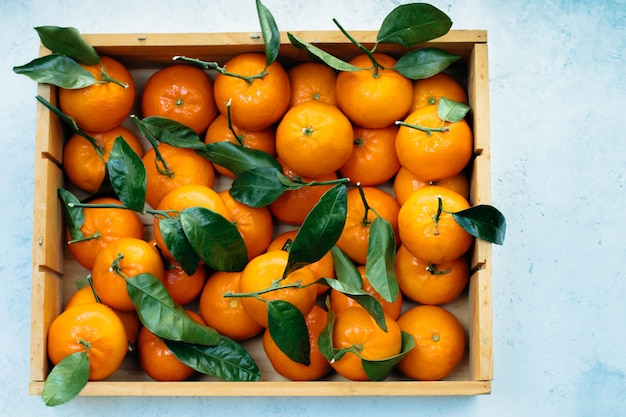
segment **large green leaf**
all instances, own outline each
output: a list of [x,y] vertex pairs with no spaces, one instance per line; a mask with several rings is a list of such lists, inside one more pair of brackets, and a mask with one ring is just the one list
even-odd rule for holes
[[451,19],[443,12],[430,4],[424,3],[411,3],[398,6],[387,15],[383,21],[377,35],[377,43],[392,43],[408,47],[437,38],[446,34],[450,29],[452,25]]
[[414,337],[406,332],[402,332],[402,347],[400,353],[391,357],[380,360],[373,361],[371,360],[362,359],[362,364],[365,371],[369,378],[373,381],[381,381],[385,379],[396,365],[401,361],[403,357],[415,347],[416,343]]
[[58,54],[52,54],[35,59],[24,65],[12,67],[15,73],[27,76],[36,82],[54,85],[66,89],[74,89],[83,88],[95,84],[97,81],[94,76],[83,68],[74,60],[64,55]]
[[284,276],[304,266],[318,261],[335,245],[341,234],[345,224],[347,209],[347,190],[345,185],[339,184],[326,191],[308,214],[294,239],[289,252],[289,256]]
[[34,27],[41,41],[44,46],[53,52],[65,55],[87,65],[99,64],[100,58],[96,50],[85,40],[77,29],[72,27],[44,26]]
[[372,286],[387,302],[395,302],[399,292],[399,287],[396,279],[395,270],[395,264],[396,244],[394,230],[390,223],[379,215],[371,224],[368,245],[368,250],[366,262],[366,275]]
[[159,220],[159,230],[166,246],[175,259],[180,265],[184,272],[192,276],[196,271],[199,265],[200,257],[195,251],[184,232],[180,219],[174,218],[163,218]]
[[438,48],[421,48],[409,52],[398,59],[393,68],[399,73],[406,77],[414,80],[428,78],[444,70],[461,57]]
[[470,107],[464,103],[451,100],[445,97],[441,97],[438,103],[437,109],[439,118],[443,120],[451,123],[455,123],[465,118],[466,114],[470,111]]
[[202,152],[198,151],[200,153],[213,163],[223,166],[238,176],[244,172],[256,168],[274,168],[282,171],[281,166],[273,156],[263,151],[239,146],[227,141],[207,144]]
[[179,214],[183,230],[194,250],[209,267],[219,271],[242,271],[248,261],[247,250],[242,237],[235,225],[219,214],[203,207],[192,207],[184,210]]
[[57,191],[59,198],[63,204],[63,211],[66,227],[70,234],[72,240],[78,240],[85,237],[81,230],[80,230],[84,223],[84,215],[83,208],[73,206],[73,204],[79,204],[80,202],[76,196],[67,190],[60,188]]
[[193,320],[181,306],[175,303],[165,286],[152,274],[144,273],[126,279],[126,287],[129,295],[135,306],[140,320],[145,327],[160,338],[189,343],[211,346],[219,343],[221,335],[214,330]]
[[344,282],[342,282],[337,279],[322,278],[323,283],[335,290],[340,292],[351,298],[364,308],[372,317],[380,328],[385,331],[387,330],[384,311],[381,303],[377,300],[375,296],[359,287],[354,287]]
[[313,45],[302,40],[290,33],[287,33],[288,37],[291,43],[295,46],[308,52],[308,54],[320,60],[331,67],[339,71],[347,71],[351,72],[363,70],[364,69],[348,63],[332,55]]
[[285,183],[285,179],[288,179],[280,170],[274,167],[264,167],[260,168],[254,168],[243,172],[235,178],[231,185],[229,192],[234,199],[253,208],[258,208],[267,206],[276,200],[286,191],[290,189]]
[[280,300],[271,300],[267,302],[268,318],[268,327],[271,337],[281,351],[287,355],[291,360],[308,366],[310,363],[310,345],[308,328],[303,314],[292,304],[286,301]]
[[178,148],[189,148],[197,150],[203,150],[205,145],[195,131],[180,122],[165,117],[155,116],[151,116],[140,120],[135,120],[135,122],[141,125],[143,131],[148,133],[157,140]]
[[256,6],[265,47],[266,61],[266,66],[270,66],[278,57],[280,46],[280,33],[274,18],[269,10],[260,0],[256,0]]
[[107,169],[111,185],[116,194],[122,203],[128,208],[137,212],[143,212],[145,204],[147,178],[144,164],[141,159],[124,139],[120,136],[115,139],[114,144],[110,152],[107,164]]
[[90,373],[90,363],[86,351],[80,351],[68,355],[59,362],[52,370],[48,376],[44,384],[42,395],[43,402],[48,406],[56,406],[66,403],[77,396],[82,390],[88,381]]
[[476,205],[462,211],[451,213],[457,223],[472,235],[480,239],[493,243],[503,245],[506,231],[506,221],[504,215],[497,209],[490,205]]
[[217,344],[211,346],[207,346],[167,340],[163,340],[167,346],[177,358],[190,367],[204,374],[214,376],[223,380],[230,381],[259,381],[261,374],[254,360],[244,348],[238,343],[222,335]]

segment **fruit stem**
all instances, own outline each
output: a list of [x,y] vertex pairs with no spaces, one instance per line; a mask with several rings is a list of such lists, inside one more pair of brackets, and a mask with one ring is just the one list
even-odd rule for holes
[[438,197],[438,207],[437,212],[435,216],[433,216],[433,220],[435,221],[435,230],[434,235],[439,235],[439,233],[438,224],[443,210],[442,201],[441,197]]
[[230,100],[226,103],[227,111],[227,119],[228,129],[230,130],[239,146],[243,146],[243,135],[240,135],[236,132],[232,123],[231,114],[231,109],[232,99],[228,99]]
[[337,179],[320,181],[314,180],[305,184],[308,186],[332,185],[348,183],[351,180],[348,178],[339,178]]
[[379,68],[381,68],[380,64],[376,61],[373,55],[373,50],[371,51],[364,46],[360,43],[347,32],[340,24],[337,19],[333,18],[333,21],[342,33],[355,45],[372,61],[374,73],[373,74],[374,78],[378,78],[380,76],[379,72]]
[[105,69],[103,65],[101,63],[101,75],[102,79],[101,83],[106,83],[111,82],[120,86],[125,89],[129,87],[129,85],[113,78],[109,76]]
[[368,215],[371,208],[368,203],[365,196],[363,189],[360,182],[356,182],[358,183],[356,185],[362,200],[364,207],[364,216],[361,222],[362,226],[366,227],[370,225],[372,221],[368,219]]
[[439,270],[436,264],[431,264],[427,266],[426,269],[430,274],[435,275],[444,275],[449,273],[452,271],[449,269],[443,270]]
[[431,133],[436,132],[445,132],[450,130],[450,128],[449,127],[444,125],[445,123],[446,122],[442,123],[442,126],[437,128],[432,128],[426,127],[416,124],[411,124],[401,121],[396,121],[395,124],[399,126],[403,126],[419,130],[424,132],[430,135]]
[[157,170],[159,174],[167,176],[169,178],[173,178],[175,173],[170,169],[166,161],[163,157],[158,148],[159,142],[145,127],[136,115],[130,115],[130,118],[133,120],[143,136],[148,140],[155,151],[155,165]]
[[204,69],[212,69],[218,72],[223,75],[242,79],[243,80],[250,85],[254,82],[255,79],[262,78],[268,75],[267,68],[266,66],[262,71],[255,75],[249,76],[228,72],[225,67],[221,67],[215,62],[210,62],[204,61],[197,59],[184,56],[175,56],[171,59],[176,60],[180,60],[190,62],[203,68]]
[[223,298],[236,298],[253,297],[258,299],[262,301],[267,301],[259,297],[262,294],[278,290],[290,288],[301,288],[306,287],[300,282],[293,283],[282,285],[275,285],[273,284],[269,287],[265,289],[255,292],[240,293],[236,293],[228,292],[223,294]]
[[81,339],[77,341],[79,342],[77,343],[81,344],[84,348],[85,352],[87,352],[91,347],[91,343],[83,339]]
[[[101,235],[99,231],[95,231],[91,236],[79,238],[80,239],[74,239],[67,241],[68,245],[74,244],[95,239],[98,239]],[[73,207],[75,207],[74,203],[68,203],[68,206]]]
[[87,279],[88,283],[91,288],[93,294],[96,301],[96,302],[101,303],[101,301],[95,290],[93,283],[92,275],[90,273],[87,277]]

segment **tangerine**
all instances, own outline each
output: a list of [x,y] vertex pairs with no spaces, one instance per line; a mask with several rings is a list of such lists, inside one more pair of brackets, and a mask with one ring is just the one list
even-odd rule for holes
[[422,181],[416,178],[409,170],[404,167],[400,167],[393,181],[393,188],[396,199],[402,206],[413,192],[423,187],[433,185],[438,185],[455,191],[463,196],[464,198],[469,199],[470,186],[468,176],[464,171],[453,177],[437,181]]
[[337,73],[330,67],[324,64],[315,62],[303,62],[288,69],[288,74],[291,86],[291,94],[290,107],[293,107],[306,101],[317,100],[333,105],[337,105],[336,98],[336,83]]
[[411,112],[421,107],[438,104],[441,97],[444,97],[450,100],[467,104],[467,95],[464,88],[457,80],[447,73],[441,72],[430,77],[422,79],[413,80],[413,96],[410,111]]

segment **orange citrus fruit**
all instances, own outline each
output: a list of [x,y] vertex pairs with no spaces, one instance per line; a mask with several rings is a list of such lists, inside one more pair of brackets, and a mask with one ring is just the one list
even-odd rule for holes
[[[164,341],[152,333],[146,327],[142,327],[139,333],[137,347],[140,363],[145,372],[153,379],[159,381],[182,381],[192,376],[196,371],[179,360],[167,346]],[[196,313],[190,310],[186,310],[190,317],[197,322],[203,325],[205,324],[201,317]]]
[[398,242],[398,215],[400,207],[394,198],[389,194],[379,188],[371,187],[361,187],[368,205],[371,209],[367,211],[367,217],[364,203],[358,188],[354,188],[348,191],[347,196],[347,209],[346,220],[343,231],[336,244],[339,248],[343,250],[348,257],[358,264],[365,264],[367,259],[368,246],[371,225],[378,215],[390,223],[396,236],[396,242]]
[[101,251],[96,258],[92,272],[93,288],[102,302],[117,310],[124,311],[134,311],[135,307],[128,293],[125,278],[130,279],[140,274],[147,273],[154,275],[159,281],[163,281],[164,271],[163,262],[159,254],[152,245],[142,239],[130,238],[122,238],[111,243]]
[[143,157],[143,151],[141,143],[137,137],[129,130],[122,126],[117,126],[108,131],[99,133],[91,132],[86,133],[93,138],[101,146],[102,150],[98,151],[94,147],[87,139],[80,135],[76,134],[72,135],[65,144],[63,154],[63,168],[65,173],[70,181],[79,188],[90,193],[95,193],[100,187],[105,177],[106,165],[108,161],[111,150],[117,137],[122,137],[123,139],[139,157]]
[[178,262],[168,259],[165,265],[163,283],[174,301],[180,305],[185,305],[190,303],[196,299],[203,289],[206,279],[206,268],[204,264],[200,264],[194,273],[190,275],[184,271]]
[[213,328],[221,334],[238,341],[249,339],[260,333],[264,329],[244,308],[240,298],[232,297],[224,297],[224,294],[231,293],[235,294],[240,292],[240,282],[241,272],[235,272],[215,271],[207,280],[201,294],[199,301],[199,311],[208,326]]
[[[92,269],[97,255],[105,247],[112,242],[123,237],[143,238],[143,224],[138,214],[130,210],[113,208],[102,208],[88,207],[83,209],[84,222],[80,229],[85,239],[72,241],[68,230],[66,233],[70,251],[79,264],[88,269]],[[89,201],[90,204],[109,204],[122,206],[121,201],[110,197],[100,197]]]
[[395,144],[398,127],[394,125],[381,128],[364,128],[357,126],[354,127],[354,136],[352,153],[346,163],[339,168],[339,172],[341,176],[349,178],[353,184],[359,183],[363,186],[372,186],[381,184],[391,179],[401,167],[395,151]]
[[[164,196],[157,207],[157,210],[171,211],[170,215],[176,217],[176,213],[192,207],[203,207],[223,216],[227,219],[231,220],[229,212],[219,194],[214,190],[206,186],[198,185],[183,185],[175,188]],[[158,247],[166,258],[174,259],[165,242],[161,233],[159,223],[159,217],[155,216],[153,221],[154,239]]]
[[366,381],[370,379],[364,371],[361,359],[372,360],[381,360],[399,354],[402,348],[402,337],[400,327],[396,321],[385,315],[386,332],[380,328],[371,315],[364,309],[360,307],[350,307],[337,314],[334,324],[332,334],[333,347],[337,349],[354,349],[347,352],[339,359],[330,364],[339,374],[348,379],[358,381]]
[[464,171],[453,177],[437,181],[422,181],[416,178],[408,169],[401,167],[398,171],[394,179],[393,184],[394,194],[397,200],[400,205],[404,204],[412,193],[422,187],[433,185],[438,185],[455,191],[463,196],[464,198],[469,199],[470,185],[468,177]]
[[470,276],[470,267],[468,257],[462,256],[453,260],[439,264],[429,264],[419,260],[408,251],[402,244],[397,252],[395,267],[397,282],[403,294],[408,298],[418,303],[428,305],[439,305],[448,303],[456,300],[466,286]]
[[467,95],[462,85],[454,78],[448,74],[441,72],[430,77],[413,81],[413,97],[410,110],[411,112],[421,107],[438,104],[441,97],[444,97],[450,100],[467,104]]
[[305,317],[305,321],[309,332],[310,354],[309,352],[310,364],[306,365],[292,360],[283,352],[279,348],[271,337],[269,329],[266,329],[263,334],[262,341],[263,348],[275,371],[284,377],[294,381],[306,381],[317,380],[323,377],[330,371],[331,367],[328,361],[321,353],[318,347],[318,339],[327,322],[327,311],[316,304]]
[[316,100],[328,103],[332,105],[336,105],[336,83],[337,73],[330,67],[324,64],[315,62],[303,62],[288,69],[288,74],[291,86],[291,95],[290,108],[306,101]]
[[374,57],[380,66],[376,69],[368,56],[364,54],[358,55],[348,62],[351,64],[364,69],[359,71],[343,71],[338,74],[336,86],[336,93],[338,106],[354,124],[369,128],[380,128],[391,125],[406,115],[411,105],[413,85],[411,80],[392,69],[397,60],[387,55],[374,52]]
[[[316,279],[323,278],[335,278],[335,273],[333,257],[331,252],[329,251],[319,260],[306,266],[312,270],[316,278]],[[299,230],[289,230],[281,233],[272,240],[267,249],[268,252],[275,250],[283,250],[288,240],[293,241],[298,231]],[[319,284],[317,287],[317,292],[319,296],[330,289],[325,285]]]
[[267,67],[265,54],[259,53],[241,53],[230,59],[223,66],[229,73],[247,77],[263,76],[248,81],[241,78],[220,73],[216,77],[214,84],[214,97],[220,113],[227,114],[227,106],[230,102],[232,122],[241,129],[252,130],[261,130],[269,127],[277,122],[283,115],[287,109],[289,104],[291,93],[289,78],[283,66],[277,60]]
[[260,324],[264,327],[268,327],[268,320],[267,301],[274,300],[282,300],[292,304],[305,315],[309,312],[315,303],[317,295],[317,290],[315,286],[307,285],[315,282],[315,276],[309,268],[301,268],[292,272],[285,278],[281,279],[287,265],[288,253],[281,250],[263,253],[252,259],[246,266],[242,272],[240,280],[240,293],[255,293],[269,289],[276,281],[280,287],[300,282],[304,287],[290,287],[278,289],[262,293],[257,297],[241,297],[241,302],[248,313]]
[[[413,173],[415,177],[423,181],[437,181],[456,176],[468,165],[473,153],[473,138],[471,130],[465,119],[453,123],[441,121],[437,112],[437,106],[426,106],[418,109],[407,116],[404,122],[413,126],[419,126],[420,129],[414,127],[400,126],[396,139],[396,151],[401,165]],[[429,129],[436,129],[431,131],[423,131],[424,128]]]
[[[58,88],[58,101],[60,110],[68,116],[72,117],[82,130],[90,132],[105,132],[121,124],[130,113],[134,104],[136,88],[132,76],[126,67],[118,61],[108,56],[101,56],[99,64],[89,65],[79,64],[86,70],[93,75],[98,83],[79,89],[70,89]],[[103,68],[109,78],[126,85],[126,87],[111,81],[103,82]]]
[[272,214],[267,206],[255,208],[249,206],[234,199],[226,189],[218,194],[222,199],[226,208],[230,218],[243,238],[246,247],[249,260],[265,252],[272,239],[274,229]]
[[57,364],[69,354],[86,351],[89,359],[90,370],[89,379],[95,381],[104,379],[111,375],[118,370],[128,350],[128,342],[125,329],[118,315],[109,307],[100,303],[84,303],[72,306],[64,311],[51,322],[47,338],[47,349],[48,355],[53,364]]
[[353,135],[353,128],[347,117],[336,107],[320,101],[308,101],[289,109],[278,125],[276,133],[276,148],[278,156],[291,168],[300,175],[316,178],[326,175],[339,169],[348,159],[352,151]]
[[142,112],[144,117],[157,116],[167,118],[183,124],[199,134],[205,131],[218,112],[213,95],[213,83],[210,77],[200,68],[184,64],[174,64],[156,71],[148,80],[142,92],[141,101]]
[[463,329],[458,320],[453,314],[439,306],[420,306],[413,307],[402,314],[398,321],[401,330],[414,337],[416,346],[404,356],[397,366],[398,370],[407,377],[417,380],[441,380],[450,374],[456,367],[463,357],[465,346],[465,338]]
[[158,147],[161,155],[167,165],[167,172],[161,162],[157,160],[154,148],[149,149],[142,158],[146,172],[147,179],[146,188],[146,201],[152,208],[156,208],[164,196],[178,186],[190,184],[213,187],[215,182],[215,173],[212,163],[191,149],[179,148],[162,143]]
[[[140,329],[141,323],[136,311],[120,311],[114,310],[116,314],[120,317],[125,329],[129,344],[133,347],[135,345],[139,329]],[[88,285],[77,290],[69,299],[65,307],[67,309],[74,305],[98,302],[91,286]]]
[[[453,260],[467,252],[473,242],[473,237],[458,224],[450,213],[460,211],[471,207],[466,199],[454,191],[438,186],[428,186],[414,192],[400,209],[398,217],[398,224],[400,237],[407,250],[423,262],[437,264]],[[442,210],[438,217],[439,205],[440,198]]]
[[[330,189],[333,185],[316,185],[314,186],[305,186],[298,189],[285,191],[282,195],[268,206],[273,216],[280,222],[293,225],[301,225],[313,207],[317,204],[324,193]],[[336,172],[332,172],[315,179],[310,177],[301,176],[292,169],[286,165],[279,157],[278,160],[283,170],[283,174],[293,180],[298,179],[305,183],[309,183],[313,181],[328,181],[338,179]]]
[[[274,156],[276,155],[275,136],[275,127],[273,126],[260,130],[245,130],[233,125],[231,130],[228,125],[228,117],[220,113],[211,123],[208,128],[205,137],[205,143],[230,142],[244,147],[263,151]],[[235,176],[231,171],[215,163],[214,168],[221,174],[234,178]]]
[[[396,299],[392,303],[386,300],[376,291],[367,277],[365,267],[364,265],[358,265],[357,267],[362,279],[362,289],[371,294],[379,301],[385,313],[391,318],[395,320],[399,317],[402,309],[403,298],[401,292],[398,292]],[[333,288],[330,291],[329,301],[331,310],[336,313],[336,314],[345,309],[352,306],[361,306],[354,299],[339,291]]]

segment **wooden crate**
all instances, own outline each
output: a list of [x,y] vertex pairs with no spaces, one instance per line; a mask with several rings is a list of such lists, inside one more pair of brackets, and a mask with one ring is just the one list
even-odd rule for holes
[[[467,289],[457,301],[445,306],[459,318],[466,332],[467,344],[465,357],[455,371],[443,381],[430,382],[410,381],[394,373],[384,382],[351,382],[333,373],[326,380],[310,382],[292,382],[275,373],[264,355],[259,337],[243,343],[258,363],[263,376],[259,382],[226,382],[202,375],[185,382],[155,382],[141,370],[137,359],[131,352],[119,371],[104,381],[88,383],[80,394],[88,396],[395,396],[473,395],[490,393],[493,376],[492,342],[491,261],[491,244],[478,240],[472,249],[472,275]],[[75,281],[88,273],[72,259],[65,246],[61,206],[57,197],[57,189],[65,184],[60,164],[66,132],[60,120],[39,103],[36,118],[36,130],[33,244],[30,394],[40,395],[50,367],[46,353],[46,334],[51,323],[75,289]],[[110,55],[128,66],[135,77],[139,92],[148,76],[157,69],[171,63],[173,55],[182,55],[222,63],[234,55],[244,52],[263,52],[264,48],[260,33],[110,34],[84,36],[103,55]],[[471,110],[468,117],[474,133],[475,157],[471,164],[471,204],[490,204],[490,173],[488,56],[486,31],[453,31],[427,44],[457,54],[462,57],[451,69],[466,86]],[[294,32],[299,38],[317,45],[329,52],[347,59],[359,52],[339,31]],[[286,66],[307,60],[306,53],[290,45],[284,32],[279,60]],[[367,47],[373,46],[377,33],[370,31],[357,31],[352,34]],[[56,104],[56,90],[49,85],[39,84],[37,94]],[[405,49],[392,45],[380,45],[376,51],[398,56]],[[40,55],[50,53],[42,46]]]

